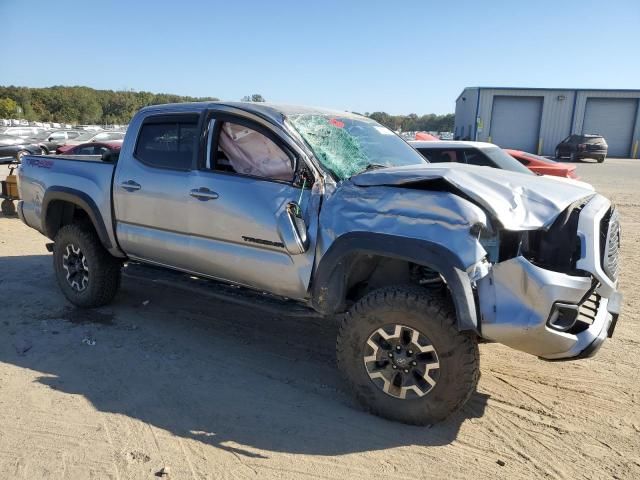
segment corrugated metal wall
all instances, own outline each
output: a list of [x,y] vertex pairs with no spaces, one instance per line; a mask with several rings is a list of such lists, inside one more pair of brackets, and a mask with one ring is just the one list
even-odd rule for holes
[[570,133],[571,116],[573,110],[574,92],[563,90],[489,89],[482,89],[480,93],[479,112],[484,128],[478,134],[478,141],[492,141],[492,135],[490,130],[493,101],[494,96],[540,96],[543,100],[543,112],[540,125],[540,133],[538,143],[539,151],[544,155],[552,155],[556,145]]
[[460,139],[468,137],[472,140],[475,129],[475,119],[478,96],[478,88],[466,88],[460,95],[456,102],[454,134],[455,138]]
[[[543,98],[543,108],[538,145],[540,153],[544,155],[553,155],[556,145],[567,136],[572,133],[582,133],[586,102],[588,98],[640,98],[640,91],[600,90],[524,89],[492,88],[466,88],[456,102],[456,117],[455,124],[459,134],[461,127],[465,125],[465,137],[468,133],[468,125],[472,125],[475,131],[476,95],[479,90],[478,114],[480,121],[478,125],[477,140],[482,141],[492,141],[491,126],[492,108],[495,96],[539,96]],[[629,147],[630,155],[634,158],[640,157],[640,107],[635,121],[633,137]],[[464,102],[460,99],[464,96],[468,99]]]
[[[577,96],[576,107],[573,126],[572,133],[582,133],[587,101],[590,98],[629,98],[640,99],[640,91],[616,91],[582,90],[577,92]],[[631,158],[640,158],[640,107],[637,110],[632,140],[629,149]]]

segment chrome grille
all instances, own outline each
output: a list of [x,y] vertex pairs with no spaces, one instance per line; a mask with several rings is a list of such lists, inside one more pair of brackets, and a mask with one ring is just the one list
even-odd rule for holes
[[602,231],[604,235],[604,243],[602,251],[602,267],[606,274],[613,280],[617,280],[620,267],[619,255],[620,239],[620,224],[618,212],[614,207],[606,217],[602,220],[609,220],[601,225]]

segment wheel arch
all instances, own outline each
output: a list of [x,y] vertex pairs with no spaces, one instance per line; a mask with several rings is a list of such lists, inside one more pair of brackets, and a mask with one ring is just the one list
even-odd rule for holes
[[[391,235],[366,232],[351,232],[337,238],[321,259],[316,269],[311,290],[312,304],[315,309],[326,315],[344,312],[346,308],[346,302],[350,277],[358,264],[364,258],[375,258],[389,260],[392,266],[390,272],[394,272],[393,266],[397,266],[399,261],[428,267],[438,272],[444,279],[451,294],[457,317],[458,330],[478,330],[478,324],[476,304],[470,280],[463,264],[458,256],[443,245],[428,241]],[[392,275],[389,278],[392,283],[395,277]]]
[[103,218],[97,206],[91,197],[85,193],[68,187],[56,186],[48,188],[43,198],[41,216],[43,232],[49,239],[54,239],[57,233],[62,226],[72,223],[78,219],[78,217],[86,216],[92,225],[102,244],[107,249],[113,248],[109,238]]

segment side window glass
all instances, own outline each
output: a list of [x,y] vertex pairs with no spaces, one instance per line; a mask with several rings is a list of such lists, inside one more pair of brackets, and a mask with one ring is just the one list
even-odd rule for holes
[[292,158],[268,137],[257,131],[239,124],[228,122],[223,122],[219,129],[217,149],[213,158],[213,170],[223,171],[264,178],[273,180],[292,181],[294,173]]
[[178,122],[168,122],[166,123],[151,123],[143,124],[139,136],[135,153],[136,158],[152,167],[182,170],[187,170],[191,168],[193,156],[197,148],[198,129],[196,123]]
[[420,153],[427,158],[430,162],[435,163],[456,162],[456,151],[449,151],[438,149],[419,149]]
[[475,150],[466,150],[464,153],[465,159],[467,164],[481,166],[496,167],[495,163],[488,158],[480,152]]

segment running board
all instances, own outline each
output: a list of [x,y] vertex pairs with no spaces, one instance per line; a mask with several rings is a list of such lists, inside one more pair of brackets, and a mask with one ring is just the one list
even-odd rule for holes
[[160,267],[155,267],[151,265],[128,262],[123,268],[123,275],[128,278],[152,282],[158,284],[180,289],[218,300],[252,308],[257,308],[273,314],[290,317],[301,317],[322,318],[323,315],[308,307],[298,302],[266,293],[262,294],[245,287],[237,286]]

